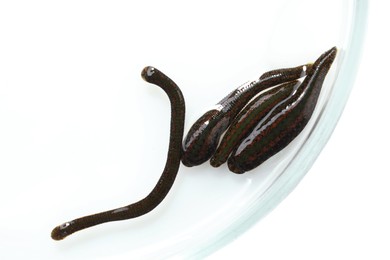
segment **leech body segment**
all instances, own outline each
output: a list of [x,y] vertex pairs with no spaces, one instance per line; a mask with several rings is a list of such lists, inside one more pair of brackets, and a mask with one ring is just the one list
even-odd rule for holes
[[[229,170],[235,173],[242,173],[254,169],[266,160],[286,147],[304,128],[313,114],[325,78],[336,56],[337,50],[335,46],[323,54],[312,64],[308,64],[292,68],[275,70],[264,73],[259,79],[249,82],[234,90],[217,104],[216,108],[207,112],[195,122],[182,144],[185,114],[185,105],[184,98],[178,86],[170,79],[160,71],[152,67],[146,67],[141,73],[145,81],[157,85],[163,89],[169,97],[171,105],[170,137],[167,161],[163,172],[158,182],[148,196],[138,202],[119,208],[75,219],[54,228],[51,235],[54,240],[60,240],[73,233],[83,229],[107,222],[135,218],[151,211],[166,197],[174,182],[181,162],[188,167],[198,165],[210,159],[210,165],[217,167],[227,161]],[[297,79],[305,77],[302,83]]]
[[184,98],[181,91],[175,83],[160,71],[152,67],[146,67],[142,72],[142,77],[148,82],[159,86],[165,91],[169,98],[171,105],[171,112],[170,135],[168,154],[164,170],[156,185],[147,197],[133,204],[123,207],[83,217],[67,222],[53,229],[51,236],[54,240],[60,240],[73,233],[83,229],[107,222],[122,220],[133,218],[146,214],[155,208],[165,197],[174,183],[180,164],[181,152],[185,115],[185,105]]

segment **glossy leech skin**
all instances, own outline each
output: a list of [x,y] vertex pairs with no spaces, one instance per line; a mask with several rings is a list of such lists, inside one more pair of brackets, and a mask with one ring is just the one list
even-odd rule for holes
[[119,208],[79,218],[72,220],[54,228],[50,236],[55,240],[60,240],[73,233],[92,226],[112,221],[124,220],[137,217],[146,214],[158,206],[168,193],[174,182],[180,165],[181,151],[182,141],[184,128],[185,110],[185,105],[184,98],[181,91],[175,83],[160,71],[152,67],[146,67],[142,72],[142,76],[144,80],[160,87],[164,90],[170,99],[171,110],[170,136],[167,160],[162,174],[156,185],[147,197],[137,202],[124,207]]
[[[103,223],[139,217],[149,212],[159,205],[166,196],[174,182],[179,168],[181,157],[184,164],[191,166],[199,164],[209,159],[214,152],[221,136],[229,126],[234,118],[232,125],[224,137],[219,148],[211,161],[212,166],[219,166],[231,154],[228,160],[228,167],[232,172],[241,173],[251,170],[284,148],[303,130],[314,111],[323,82],[335,58],[337,51],[335,47],[322,55],[313,65],[309,64],[289,69],[276,70],[265,73],[257,80],[245,84],[231,93],[217,104],[218,109],[208,111],[192,127],[183,145],[184,153],[183,155],[181,142],[183,135],[185,109],[184,98],[180,90],[175,83],[161,72],[152,67],[146,67],[142,72],[142,77],[148,82],[160,86],[167,94],[171,103],[171,130],[167,161],[163,172],[158,182],[148,196],[137,202],[127,206],[79,218],[72,220],[54,228],[51,235],[54,240],[60,240],[77,231]],[[191,150],[200,152],[200,158],[186,158]],[[297,79],[306,76],[301,85]],[[260,94],[253,101],[247,104],[257,94]],[[205,144],[202,148],[198,142]]]
[[284,102],[278,105],[265,119],[261,120],[255,128],[241,144],[234,149],[228,160],[228,166],[231,171],[237,173],[243,173],[252,170],[283,149],[302,131],[310,119],[314,111],[325,78],[336,56],[337,51],[336,46],[323,54],[318,58],[302,83],[294,94]]
[[266,90],[251,101],[235,118],[226,132],[216,150],[209,163],[214,167],[218,167],[226,162],[233,149],[237,147],[249,134],[263,118],[275,108],[293,94],[300,82],[297,79]]
[[189,167],[199,165],[209,160],[214,153],[218,145],[221,136],[226,130],[237,115],[241,110],[251,99],[262,91],[270,87],[297,79],[303,77],[311,68],[312,64],[306,64],[297,67],[273,70],[265,73],[258,79],[253,81],[248,82],[233,91],[215,105],[215,109],[209,110],[194,123],[188,132],[183,142],[183,148],[182,163]]

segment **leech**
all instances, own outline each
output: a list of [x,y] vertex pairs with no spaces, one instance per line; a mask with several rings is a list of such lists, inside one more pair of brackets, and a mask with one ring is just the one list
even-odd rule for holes
[[235,173],[242,173],[252,170],[283,149],[298,136],[307,124],[313,114],[325,78],[336,56],[337,49],[334,47],[323,54],[318,58],[302,83],[292,95],[273,109],[260,121],[241,143],[233,151],[228,160],[228,164],[229,170]]
[[168,193],[174,182],[180,165],[182,139],[183,135],[185,114],[185,103],[184,98],[180,89],[171,79],[155,68],[151,67],[146,67],[142,72],[142,76],[144,80],[160,87],[164,90],[170,99],[171,107],[170,139],[169,143],[168,154],[164,170],[156,185],[147,197],[137,202],[124,207],[119,208],[79,218],[73,220],[60,225],[53,229],[51,236],[54,240],[60,240],[75,232],[97,225],[108,222],[115,221],[124,220],[138,217],[149,212],[159,205]]
[[288,82],[267,90],[262,93],[250,102],[235,118],[229,127],[222,139],[214,154],[210,160],[210,164],[214,167],[218,167],[227,161],[233,149],[237,147],[266,115],[282,102],[290,96],[291,96],[299,83],[298,79]]

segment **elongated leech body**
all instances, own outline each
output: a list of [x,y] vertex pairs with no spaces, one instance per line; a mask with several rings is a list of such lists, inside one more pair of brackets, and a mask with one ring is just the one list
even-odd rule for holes
[[298,67],[274,70],[264,73],[259,79],[252,81],[246,83],[233,91],[215,105],[215,109],[209,110],[193,124],[183,142],[183,150],[182,163],[189,167],[199,165],[209,160],[214,153],[218,145],[221,136],[226,130],[232,121],[246,104],[256,95],[267,88],[283,83],[303,77],[306,73],[311,68],[312,64],[307,64]]
[[323,54],[318,58],[302,83],[294,94],[283,103],[277,106],[265,119],[261,120],[252,132],[248,136],[232,153],[228,160],[228,166],[231,171],[237,173],[242,173],[252,170],[271,157],[286,147],[304,128],[310,119],[316,106],[317,101],[325,78],[336,56],[337,51],[336,46]]
[[156,185],[150,193],[143,199],[127,206],[107,211],[75,219],[54,228],[50,236],[55,240],[60,240],[73,233],[81,230],[90,227],[107,222],[114,221],[124,220],[137,217],[146,214],[155,208],[165,198],[173,184],[179,168],[181,155],[181,150],[184,127],[185,111],[185,105],[184,98],[181,91],[175,83],[160,71],[152,67],[146,67],[142,72],[142,77],[148,82],[157,85],[163,89],[169,97],[171,106],[170,140],[167,158],[164,170]]
[[298,80],[294,80],[266,90],[251,101],[235,118],[226,132],[221,141],[214,154],[210,160],[210,164],[214,167],[218,167],[226,162],[233,149],[237,147],[249,134],[263,118],[275,108],[293,94],[293,92],[300,83]]

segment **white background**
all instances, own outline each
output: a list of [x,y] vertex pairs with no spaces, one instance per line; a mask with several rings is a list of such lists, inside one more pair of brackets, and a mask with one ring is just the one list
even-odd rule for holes
[[253,228],[226,247],[214,254],[210,259],[313,259],[390,259],[390,169],[389,165],[390,127],[389,107],[390,87],[386,77],[389,73],[389,50],[390,42],[387,27],[390,22],[388,11],[390,7],[387,1],[371,1],[369,11],[365,48],[356,82],[344,112],[330,140],[309,172],[295,190],[273,211]]
[[[0,163],[7,166],[7,174],[16,174],[9,178],[1,171],[0,189],[10,191],[0,198],[5,219],[15,218],[23,227],[42,223],[29,223],[29,216],[39,216],[38,211],[55,219],[67,214],[79,214],[83,206],[68,213],[70,206],[65,201],[79,202],[81,206],[99,196],[102,201],[87,206],[99,208],[123,198],[119,203],[128,203],[128,182],[118,183],[118,178],[131,171],[160,172],[147,167],[161,169],[162,160],[150,165],[128,165],[129,144],[140,147],[144,138],[154,138],[159,141],[159,136],[129,136],[126,131],[131,130],[129,111],[135,111],[136,107],[128,99],[134,89],[130,90],[128,82],[139,80],[139,74],[129,74],[156,60],[152,48],[165,48],[167,35],[158,35],[158,39],[132,41],[131,37],[106,27],[106,19],[117,19],[118,25],[126,15],[136,15],[137,9],[128,14],[113,7],[107,10],[107,17],[94,12],[88,13],[87,3],[79,11],[68,7],[78,5],[77,0],[69,4],[56,4],[51,1],[1,1],[0,24],[8,38],[0,40],[1,53],[7,57],[7,63],[1,63],[2,84],[20,87],[20,93],[12,89],[1,89],[3,96],[10,95],[12,101],[3,98],[0,107],[11,108],[11,112],[2,119],[9,124],[2,127],[2,140],[8,149],[1,149]],[[308,174],[293,192],[269,215],[235,241],[212,255],[211,259],[390,259],[390,226],[389,221],[390,173],[387,161],[389,152],[388,99],[390,93],[387,80],[389,55],[387,50],[390,45],[387,34],[389,4],[382,1],[371,1],[365,48],[355,85],[344,113],[331,139]],[[94,173],[102,183],[114,189],[103,195],[96,182],[84,190],[80,183],[88,183],[86,172]],[[215,58],[229,65],[242,54],[239,50],[229,51],[222,48],[229,56],[217,52]],[[28,248],[28,236],[20,238],[20,244],[13,244],[15,255],[42,250]],[[57,200],[64,202],[63,212],[54,212],[29,198],[51,201],[54,207]],[[165,97],[148,89],[139,96],[161,105],[161,110],[166,109],[166,103],[157,103]],[[212,74],[213,65],[194,61],[202,71],[198,73],[206,78],[220,78]],[[166,115],[153,121],[161,135],[168,136]],[[186,68],[178,58],[177,64],[166,65],[168,71],[181,76]],[[141,147],[138,156],[148,153],[156,156],[165,153],[165,146],[159,145],[151,151]],[[142,64],[127,58],[122,60],[118,53],[128,58],[144,49],[152,51],[143,54]],[[134,27],[146,35],[151,25],[146,18]],[[195,105],[191,102],[188,106],[189,122],[196,118]],[[119,240],[124,233],[119,226],[114,231],[105,233]],[[191,34],[183,36],[181,44],[191,46]],[[70,172],[77,173],[78,182],[73,182],[66,177]],[[27,169],[35,169],[29,177],[17,179]],[[79,24],[67,13],[86,18]],[[32,180],[45,180],[32,188],[27,180]],[[83,201],[79,201],[73,190],[83,191]],[[142,196],[143,189],[135,187],[133,196]],[[204,96],[205,105],[215,101],[214,97]],[[180,25],[172,18],[171,25],[179,31]],[[50,241],[44,249],[50,250],[57,249]],[[190,87],[195,87],[202,82],[195,78]],[[118,142],[112,135],[124,136],[124,141]],[[159,63],[153,65],[167,64],[162,53]],[[229,38],[228,32],[224,31],[216,36]],[[156,181],[148,175],[147,180],[151,186]],[[34,194],[23,194],[23,190],[34,190]],[[156,118],[152,113],[147,111],[145,117]],[[46,231],[54,223],[44,223]],[[47,183],[58,183],[58,186],[47,187]],[[234,76],[227,72],[226,82]],[[189,50],[181,49],[183,58]],[[5,239],[0,246],[9,246]],[[145,130],[152,127],[143,122]],[[241,37],[250,35],[243,30]],[[235,25],[233,21],[223,29]],[[201,41],[204,46],[213,43]],[[29,249],[20,250],[20,245]],[[179,82],[186,79],[177,77]],[[3,221],[2,227],[8,227]],[[95,46],[93,40],[99,41]]]

